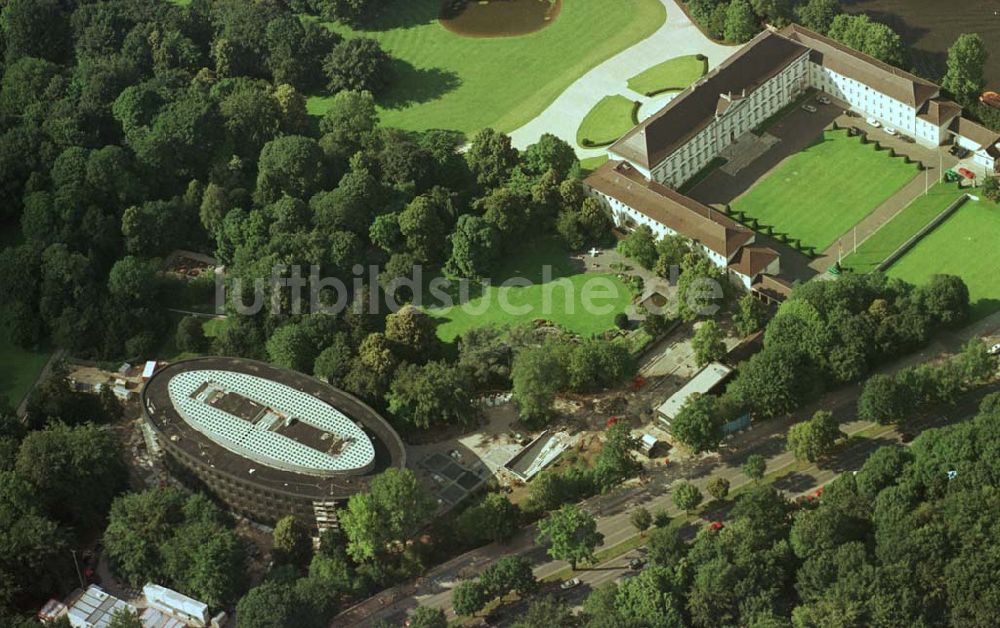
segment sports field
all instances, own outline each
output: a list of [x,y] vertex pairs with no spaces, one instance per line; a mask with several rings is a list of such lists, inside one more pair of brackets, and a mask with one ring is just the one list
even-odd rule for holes
[[[473,132],[485,127],[511,132],[536,116],[576,79],[603,61],[651,35],[663,24],[667,14],[659,0],[564,0],[560,14],[550,26],[531,34],[515,37],[483,38],[462,37],[445,29],[436,21],[442,0],[409,0],[395,4],[376,28],[358,32],[340,24],[326,24],[344,36],[365,36],[375,38],[396,59],[393,85],[380,102],[381,121],[387,126],[416,130],[440,128]],[[308,101],[310,113],[321,114],[328,106],[330,98],[314,97]]]
[[[489,287],[482,291],[470,289],[471,297],[464,306],[456,306],[446,310],[438,307],[424,307],[430,315],[440,320],[437,331],[440,338],[448,343],[469,329],[491,324],[504,326],[541,319],[548,320],[585,337],[613,328],[615,315],[626,310],[631,303],[632,293],[614,273],[584,273],[556,243],[538,244],[529,250],[510,255],[506,264],[494,274]],[[500,287],[501,283],[515,277],[525,279],[530,285]],[[583,303],[588,290],[591,303],[602,308],[601,312],[586,312]],[[543,268],[547,265],[551,267],[550,281],[544,283]]]
[[966,193],[954,183],[940,183],[931,187],[927,194],[919,197],[857,247],[857,252],[852,253],[844,258],[843,265],[854,272],[862,273],[874,271],[877,266],[910,238],[927,225],[953,202]]
[[942,224],[926,236],[898,261],[888,269],[887,274],[917,284],[923,283],[933,274],[951,274],[961,276],[969,287],[973,318],[980,318],[1000,309],[1000,249],[997,245],[1000,240],[1000,205],[983,200],[967,202]]
[[826,131],[814,144],[785,160],[763,179],[732,203],[732,207],[759,221],[763,225],[773,226],[776,233],[784,233],[819,251],[825,250],[853,226],[896,192],[919,173],[916,164],[906,164],[902,158],[890,158],[888,150],[876,150],[873,143],[863,145],[858,137],[848,137],[845,130]]
[[588,147],[609,145],[617,140],[635,126],[637,121],[635,117],[636,107],[634,101],[620,95],[604,96],[583,119],[577,133],[577,143],[581,146]]
[[687,55],[671,59],[652,67],[629,79],[627,84],[630,89],[644,95],[649,96],[671,90],[683,90],[707,72],[708,63],[706,58],[700,55]]

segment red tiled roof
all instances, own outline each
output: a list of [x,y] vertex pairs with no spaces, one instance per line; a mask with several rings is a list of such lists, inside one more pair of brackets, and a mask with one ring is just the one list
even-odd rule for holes
[[853,49],[842,43],[796,24],[791,24],[780,31],[782,35],[811,49],[814,61],[844,76],[851,78],[883,93],[899,101],[919,109],[929,100],[939,94],[939,86],[927,80]]
[[755,246],[747,246],[742,248],[729,266],[733,270],[752,279],[765,270],[776,260],[780,257],[778,253],[769,247]]
[[676,232],[694,240],[728,259],[742,247],[754,239],[754,232],[719,211],[710,208],[657,182],[648,180],[625,161],[609,161],[594,172],[584,181],[589,187],[617,200]]
[[721,103],[722,96],[743,97],[751,93],[794,61],[807,53],[808,49],[771,31],[764,31],[749,42],[701,79],[680,93],[661,110],[635,127],[610,147],[609,151],[646,168],[654,167],[703,129],[732,103]]

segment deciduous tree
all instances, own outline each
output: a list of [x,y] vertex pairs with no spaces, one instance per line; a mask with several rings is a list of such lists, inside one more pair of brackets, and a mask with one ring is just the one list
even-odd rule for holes
[[703,366],[720,359],[726,355],[727,349],[725,342],[725,333],[714,320],[709,319],[701,323],[696,330],[691,342],[697,366]]
[[539,541],[549,545],[548,553],[553,558],[570,562],[571,569],[575,570],[579,561],[593,559],[594,550],[603,540],[604,536],[597,531],[596,521],[592,515],[575,505],[566,505],[550,514],[538,524],[540,532]]
[[702,501],[703,497],[701,491],[694,485],[687,481],[678,483],[672,490],[674,504],[687,514],[698,506]]
[[838,439],[844,435],[829,411],[817,411],[810,420],[793,425],[788,431],[787,440],[788,450],[792,452],[798,460],[813,462],[829,453]]

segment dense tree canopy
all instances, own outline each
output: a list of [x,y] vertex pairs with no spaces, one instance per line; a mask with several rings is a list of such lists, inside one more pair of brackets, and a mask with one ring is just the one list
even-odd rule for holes
[[189,494],[174,488],[162,488],[126,494],[113,502],[103,539],[112,567],[121,578],[137,587],[150,581],[163,583],[213,606],[235,602],[242,590],[245,574],[245,552],[243,544],[232,529],[228,516],[202,494]]

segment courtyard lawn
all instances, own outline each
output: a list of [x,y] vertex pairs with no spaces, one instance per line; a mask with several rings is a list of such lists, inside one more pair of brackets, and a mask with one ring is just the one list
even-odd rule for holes
[[862,145],[859,138],[847,136],[846,130],[827,131],[812,145],[782,162],[764,178],[732,203],[733,208],[791,238],[801,240],[801,245],[814,247],[818,252],[825,250],[853,226],[889,198],[919,173],[916,164],[906,164],[902,158],[890,158],[888,150],[875,150],[873,143]]
[[[491,280],[491,285],[483,290],[469,289],[472,296],[465,305],[457,305],[449,309],[432,306],[424,307],[426,312],[440,321],[436,331],[442,340],[449,342],[470,329],[492,324],[503,327],[539,319],[548,320],[585,337],[614,328],[614,315],[627,310],[632,300],[632,291],[613,273],[582,273],[582,262],[572,260],[558,244],[545,242],[511,254]],[[524,278],[531,285],[501,286],[503,282],[512,278]],[[585,285],[595,310],[587,313],[584,306]],[[544,266],[551,266],[550,280],[545,282]]]
[[922,284],[933,274],[952,274],[960,276],[968,286],[972,305],[972,318],[979,319],[1000,309],[1000,251],[996,245],[1000,240],[1000,206],[984,199],[966,203],[942,224],[926,236],[886,271],[889,276],[898,277],[915,284]]
[[683,90],[706,73],[707,69],[707,58],[701,55],[687,55],[668,60],[650,68],[634,76],[628,80],[628,88],[643,95],[650,96],[671,90]]
[[[463,37],[445,29],[436,21],[442,0],[409,0],[395,4],[371,31],[355,31],[338,23],[327,26],[348,37],[361,35],[377,39],[395,59],[395,76],[389,92],[380,99],[380,116],[384,125],[412,130],[453,129],[471,133],[487,126],[509,133],[541,113],[572,82],[603,61],[651,35],[664,23],[667,14],[659,0],[564,0],[561,12],[551,25],[532,34],[514,37],[482,38]],[[310,114],[322,114],[329,105],[329,97],[312,97],[308,103]]]
[[871,272],[884,260],[914,235],[927,225],[946,208],[966,192],[953,183],[939,183],[930,188],[928,194],[919,197],[857,247],[857,251],[844,258],[843,265],[853,271],[860,273]]
[[636,116],[636,107],[634,102],[621,95],[613,95],[602,98],[585,117],[581,123],[577,133],[577,143],[581,146],[586,147],[603,146],[611,144],[627,132],[637,123]]
[[43,350],[25,350],[12,343],[7,337],[8,322],[6,309],[0,309],[0,327],[3,331],[0,335],[0,397],[4,397],[10,405],[16,407],[31,388],[51,355],[51,351]]

